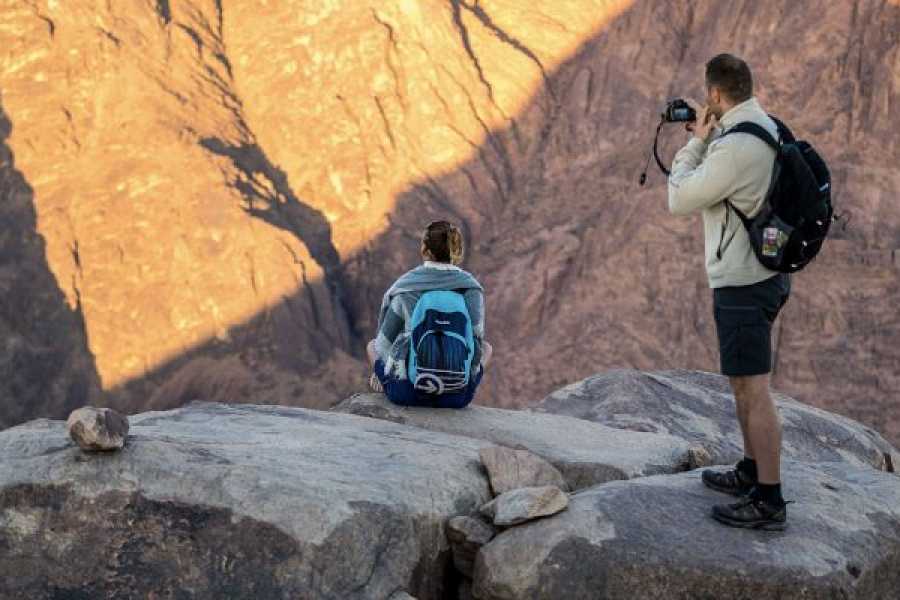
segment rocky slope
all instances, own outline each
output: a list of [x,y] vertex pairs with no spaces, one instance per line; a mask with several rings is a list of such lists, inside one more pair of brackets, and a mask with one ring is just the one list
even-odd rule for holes
[[[715,369],[716,357],[698,222],[666,215],[662,177],[653,173],[646,189],[635,185],[662,100],[681,93],[702,96],[702,63],[714,52],[730,50],[744,55],[756,70],[760,99],[819,147],[833,168],[838,209],[853,215],[810,272],[801,274],[777,335],[776,386],[817,406],[832,407],[900,440],[900,319],[892,308],[900,301],[900,212],[894,198],[900,186],[900,78],[900,6],[888,1],[686,3],[682,8],[648,0],[564,0],[540,6],[504,0],[302,1],[170,0],[129,5],[47,1],[6,3],[0,11],[0,103],[4,112],[2,186],[4,218],[0,223],[3,347],[0,369],[19,378],[0,391],[0,427],[38,415],[63,417],[69,408],[92,398],[132,411],[176,406],[194,398],[322,406],[336,401],[363,383],[362,351],[383,287],[416,260],[418,231],[431,218],[448,216],[462,223],[471,241],[467,266],[482,278],[488,290],[488,328],[498,354],[481,398],[497,406],[522,406],[565,384],[607,367]],[[665,134],[665,152],[670,156],[684,135],[673,130]]]
[[[715,597],[800,599],[892,597],[900,583],[900,477],[868,464],[872,441],[836,454],[828,441],[787,429],[785,493],[794,503],[787,533],[729,530],[709,519],[709,507],[728,498],[703,488],[681,451],[689,442],[664,433],[637,432],[547,413],[478,408],[453,411],[396,408],[373,396],[359,396],[346,402],[341,410],[366,411],[379,419],[296,408],[194,403],[180,409],[134,415],[125,448],[113,453],[83,453],[67,436],[63,421],[39,420],[0,431],[0,597],[7,598],[80,597],[246,597],[327,599],[472,598],[482,599]],[[504,475],[507,481],[554,471],[549,461],[562,469],[550,478],[573,493],[568,497],[557,487],[510,489],[497,499],[495,524],[509,507],[498,503],[532,493],[556,490],[557,515],[496,531],[474,520]],[[814,414],[822,430],[849,440],[861,435],[861,425],[820,410]],[[461,563],[446,532],[453,519],[456,542],[471,538],[473,555]],[[701,397],[707,388],[686,376],[677,380],[683,394]],[[589,447],[580,476],[565,460]],[[711,416],[729,445],[739,439],[716,414]],[[529,474],[503,462],[512,456],[537,469]],[[581,392],[561,390],[554,397],[578,405]],[[486,528],[477,544],[461,524]],[[633,406],[656,398],[632,393]],[[648,457],[653,468],[634,468]],[[570,436],[559,435],[564,421]]]

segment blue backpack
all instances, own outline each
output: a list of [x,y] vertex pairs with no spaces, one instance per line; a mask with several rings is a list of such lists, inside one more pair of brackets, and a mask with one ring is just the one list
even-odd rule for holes
[[475,347],[471,319],[463,294],[452,291],[429,291],[422,295],[415,306],[411,319],[411,339],[408,366],[409,379],[418,391],[437,395],[460,391],[468,386]]

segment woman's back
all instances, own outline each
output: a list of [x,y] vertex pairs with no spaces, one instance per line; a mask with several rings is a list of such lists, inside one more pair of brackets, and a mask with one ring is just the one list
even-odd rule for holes
[[470,402],[483,374],[483,366],[490,354],[490,346],[484,342],[484,298],[482,286],[472,275],[458,266],[462,262],[463,245],[461,231],[445,221],[430,224],[423,235],[421,252],[425,262],[404,274],[386,291],[381,304],[377,337],[367,346],[373,365],[373,387],[381,387],[392,401],[399,404],[420,404],[460,408]]

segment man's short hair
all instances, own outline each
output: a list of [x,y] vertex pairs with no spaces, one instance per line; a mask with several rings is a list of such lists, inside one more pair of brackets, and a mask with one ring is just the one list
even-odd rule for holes
[[706,81],[707,87],[716,86],[732,103],[740,103],[752,97],[753,93],[753,83],[752,74],[749,67],[745,61],[733,55],[724,53],[716,56],[706,63]]

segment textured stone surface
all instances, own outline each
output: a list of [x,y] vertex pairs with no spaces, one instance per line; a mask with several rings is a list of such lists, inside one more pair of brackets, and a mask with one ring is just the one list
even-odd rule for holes
[[[623,429],[664,433],[677,436],[699,446],[690,456],[691,463],[701,467],[710,464],[699,448],[706,449],[713,464],[734,463],[742,457],[742,440],[736,416],[734,399],[726,378],[708,373],[683,371],[645,373],[631,370],[621,370],[594,376],[554,392],[537,405],[535,410],[572,416]],[[900,469],[900,453],[875,431],[850,419],[797,402],[781,394],[774,393],[783,424],[784,456],[802,461],[841,461],[887,471]]]
[[444,573],[453,568],[443,525],[452,516],[472,512],[491,497],[487,480],[481,471],[477,441],[357,417],[292,408],[196,404],[174,411],[133,415],[130,442],[115,454],[84,454],[68,440],[63,421],[36,421],[0,432],[0,597],[13,598],[69,597],[171,597],[189,588],[197,599],[233,597],[383,600],[401,589],[423,600],[444,598]]
[[569,502],[567,494],[555,486],[543,486],[521,488],[505,492],[484,506],[480,510],[481,514],[492,520],[494,524],[500,527],[508,527],[555,514],[565,509]]
[[565,490],[567,485],[561,473],[553,465],[536,455],[526,450],[510,448],[503,446],[494,446],[480,450],[480,457],[487,471],[493,493],[499,495],[516,488],[554,485]]
[[551,600],[575,598],[638,600],[664,598],[728,598],[736,600],[807,599],[811,600],[893,598],[900,587],[900,480],[890,474],[839,463],[810,465],[788,462],[785,470],[786,496],[797,503],[789,506],[789,529],[784,533],[758,532],[726,528],[708,517],[711,505],[731,498],[702,487],[699,471],[605,484],[573,495],[567,511],[550,518],[516,527],[500,534],[480,551],[476,565],[475,595],[482,600]]
[[578,489],[611,480],[628,478],[651,474],[677,472],[687,468],[689,443],[670,435],[622,430],[566,416],[514,410],[498,409],[472,405],[462,410],[396,407],[382,394],[360,394],[337,406],[334,410],[353,413],[355,404],[361,404],[365,414],[381,414],[372,408],[372,404],[382,404],[392,420],[399,419],[409,425],[434,431],[470,437],[513,448],[524,448],[547,460],[561,472],[570,489]]
[[465,516],[459,516],[449,520],[446,527],[446,532],[453,555],[454,565],[459,572],[469,578],[473,576],[474,563],[476,555],[479,549],[496,535],[495,529],[489,524],[478,518]]
[[106,408],[84,407],[72,412],[67,421],[67,430],[70,436],[83,450],[94,451],[116,450],[124,447],[128,435],[129,425],[127,417],[111,409]]
[[[897,125],[900,5],[882,0],[785,2],[695,3],[683,11],[653,0],[563,0],[529,4],[504,0],[182,0],[137,3],[40,0],[4,3],[0,16],[0,77],[2,81],[0,266],[0,427],[38,416],[62,417],[106,391],[110,405],[126,412],[171,407],[196,398],[324,406],[366,385],[361,356],[384,287],[417,260],[419,230],[429,219],[449,217],[461,223],[470,240],[467,265],[487,285],[488,331],[494,335],[495,360],[480,397],[496,405],[525,406],[560,386],[609,367],[717,369],[714,332],[697,221],[667,215],[663,177],[653,171],[645,188],[635,185],[663,99],[676,95],[703,96],[702,65],[717,48],[733,48],[749,59],[763,103],[816,145],[832,166],[838,211],[854,215],[847,230],[839,226],[817,265],[795,278],[795,295],[776,330],[776,385],[795,397],[860,419],[900,444],[900,326],[900,208],[900,130]],[[663,133],[662,155],[668,162],[685,132],[673,127]]]

